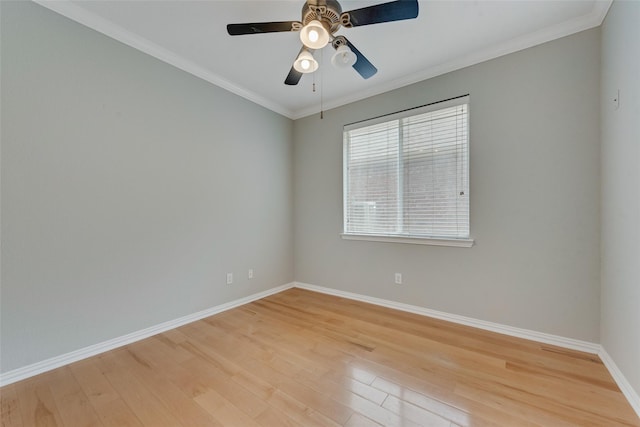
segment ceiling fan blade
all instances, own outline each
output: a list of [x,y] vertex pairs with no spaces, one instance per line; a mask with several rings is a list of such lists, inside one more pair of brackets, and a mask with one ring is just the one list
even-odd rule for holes
[[357,59],[352,67],[365,79],[369,78],[376,74],[378,70],[349,40],[343,37],[347,45],[353,52],[356,55]]
[[296,85],[298,84],[303,74],[294,69],[294,67],[292,66],[286,78],[284,83],[287,85],[292,85],[290,86]]
[[298,31],[301,25],[300,21],[283,21],[279,22],[248,23],[232,24],[228,24],[227,27],[228,34],[234,36],[238,35],[255,34],[275,32],[279,32]]
[[417,18],[419,9],[418,4],[418,0],[398,0],[390,2],[345,12],[341,16],[341,22],[344,27],[353,27],[402,20]]
[[[302,73],[298,71],[292,66],[286,78],[284,83],[287,85],[292,85],[290,86],[296,85],[298,84],[303,74],[304,73]],[[304,45],[300,50],[298,54],[296,56],[296,60],[305,49]]]

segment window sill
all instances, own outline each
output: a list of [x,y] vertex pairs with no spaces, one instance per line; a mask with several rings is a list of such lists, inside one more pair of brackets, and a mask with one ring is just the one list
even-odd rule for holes
[[372,241],[380,242],[413,244],[441,246],[458,247],[471,247],[475,244],[473,239],[454,239],[438,238],[414,237],[392,236],[371,235],[361,234],[350,234],[342,233],[341,235],[342,239],[349,240]]

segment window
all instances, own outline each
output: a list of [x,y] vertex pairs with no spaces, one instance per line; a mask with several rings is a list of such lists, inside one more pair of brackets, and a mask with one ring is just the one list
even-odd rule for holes
[[469,168],[468,95],[458,98],[346,126],[344,132],[344,238],[397,241],[407,241],[413,243],[442,244],[460,246],[471,246],[469,226]]

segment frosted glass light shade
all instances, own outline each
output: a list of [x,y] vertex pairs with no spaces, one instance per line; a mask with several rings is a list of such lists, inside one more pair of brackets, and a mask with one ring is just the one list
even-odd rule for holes
[[311,49],[320,49],[324,47],[328,43],[330,36],[328,31],[324,27],[320,21],[316,20],[313,20],[310,22],[300,30],[300,38],[303,44],[307,47]]
[[301,73],[310,73],[315,71],[318,67],[318,62],[315,60],[310,52],[305,50],[299,54],[298,58],[294,62],[293,66],[295,70]]
[[332,64],[336,67],[341,68],[345,68],[353,66],[357,62],[357,57],[353,51],[349,47],[345,45],[340,45],[336,50],[331,60]]

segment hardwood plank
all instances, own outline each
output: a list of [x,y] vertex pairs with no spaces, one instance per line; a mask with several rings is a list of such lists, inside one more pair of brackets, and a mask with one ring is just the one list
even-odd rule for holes
[[119,366],[119,359],[124,357],[128,350],[119,349],[114,351],[98,356],[99,362],[104,370],[105,375],[114,388],[115,388],[143,425],[150,426],[166,427],[175,426],[189,427],[181,422],[176,416],[166,409],[164,405],[157,399],[153,392],[144,386],[134,375]]
[[254,418],[263,412],[268,409],[269,405],[262,399],[257,396],[249,390],[235,382],[228,376],[214,367],[211,366],[202,360],[194,359],[183,365],[189,371],[194,371],[198,372],[199,377],[207,381],[210,390],[215,390],[227,399],[231,403],[250,417]]
[[387,426],[494,427],[498,426],[539,427],[585,426],[640,427],[640,421],[597,356],[497,334],[422,316],[299,289],[291,289],[138,342],[0,389],[2,404],[2,427],[49,426],[73,427],[82,425],[175,427],[186,426]]
[[122,399],[120,395],[111,385],[98,365],[98,358],[90,358],[70,365],[69,367],[74,377],[87,396],[91,404],[101,420],[103,425],[116,427],[119,426],[127,427],[142,426],[141,422],[133,412]]
[[119,394],[111,385],[97,364],[95,358],[92,358],[74,363],[69,366],[73,376],[88,397],[95,409],[96,408],[120,398]]
[[[569,350],[481,330],[436,319],[429,319],[425,322],[420,320],[422,316],[415,314],[390,310],[384,307],[374,306],[356,301],[344,300],[345,304],[336,305],[332,306],[332,311],[379,326],[388,327],[401,332],[405,332],[420,337],[429,337],[443,343],[453,344],[457,347],[471,350],[479,354],[496,355],[511,362],[533,363],[538,366],[553,368],[556,364],[561,369],[568,372],[574,370],[586,376],[606,380],[610,385],[610,377],[606,370],[596,369],[590,369],[593,362],[601,363],[596,355]],[[309,304],[313,307],[325,308],[334,297],[327,295],[321,295]],[[572,356],[570,358],[562,357],[566,355]]]
[[422,408],[405,401],[400,398],[393,396],[389,396],[384,402],[382,406],[383,407],[398,415],[411,420],[425,427],[449,427],[451,423],[446,419]]
[[[149,340],[128,347],[128,352],[119,358],[117,362],[120,368],[135,376],[147,389],[151,390],[153,394],[169,413],[176,417],[184,424],[191,427],[216,425],[212,417],[200,408],[193,400],[167,379],[166,372],[167,364],[171,364],[170,360],[164,359],[162,353],[158,351],[149,351],[148,344],[152,344],[153,340]],[[144,356],[148,357],[145,362],[141,363]]]
[[[313,389],[288,376],[297,371],[296,366],[289,364],[284,364],[278,365],[278,359],[270,363],[254,359],[243,361],[242,367],[255,375],[259,375],[271,384],[275,385],[277,391],[299,402],[310,411],[323,415],[316,418],[331,420],[338,425],[342,425],[351,416],[352,412],[349,408],[341,403],[334,400],[331,395],[323,393]],[[275,393],[266,401],[270,402],[274,397]]]
[[462,410],[404,386],[392,382],[378,376],[373,382],[372,386],[404,401],[441,416],[460,426],[478,426],[499,425],[497,424],[489,424],[477,415],[474,418],[469,412]]
[[119,398],[118,399],[100,403],[98,407],[94,407],[105,427],[139,427],[144,426],[138,418],[128,406],[123,399]]
[[304,424],[298,422],[291,418],[285,413],[281,412],[270,406],[265,409],[265,410],[255,417],[257,423],[264,427],[304,427]]
[[209,347],[209,354],[218,354],[218,358],[225,359],[227,363],[235,357],[234,362],[244,370],[260,376],[285,394],[293,397],[309,408],[340,424],[344,423],[351,415],[352,411],[345,406],[335,401],[329,396],[318,393],[296,381],[291,379],[291,373],[303,369],[271,353],[263,351],[259,346],[252,346],[234,337],[226,337],[225,346],[216,346],[214,351],[213,347],[222,337],[219,331],[211,330],[207,338],[198,342],[201,347]]
[[341,426],[329,418],[307,406],[292,396],[277,389],[268,399],[269,404],[283,413],[305,426],[314,427],[326,426],[331,427]]
[[[210,331],[208,335],[197,340],[191,340],[189,347],[193,353],[219,367],[227,374],[240,384],[251,388],[269,404],[285,411],[289,417],[305,425],[339,425],[329,417],[340,418],[345,410],[333,404],[325,397],[317,396],[289,379],[270,365],[262,363],[259,356],[251,349],[231,337],[224,339],[228,346],[218,346],[219,341],[210,340],[219,336],[218,331]],[[255,358],[250,358],[250,354],[254,354]],[[237,357],[238,353],[243,356]],[[319,412],[318,408],[325,413]]]
[[381,427],[381,425],[366,417],[358,413],[354,413],[345,425],[345,427]]
[[88,398],[80,386],[71,372],[71,368],[67,366],[51,372],[51,379],[49,385],[64,425],[81,425],[89,427],[100,427],[103,425],[94,409],[89,402]]
[[194,400],[220,423],[220,425],[227,426],[259,427],[259,424],[246,414],[214,390],[210,390],[205,393],[197,396]]
[[23,424],[26,426],[39,426],[48,427],[63,426],[61,418],[49,387],[49,383],[53,374],[51,373],[45,373],[15,384],[16,389],[19,401]]
[[163,344],[166,348],[165,354],[167,353],[175,363],[181,363],[189,360],[195,357],[189,352],[179,345],[182,343],[177,343],[173,340],[169,338],[167,333],[162,333],[151,338]]
[[2,427],[23,427],[22,416],[20,413],[19,402],[16,394],[14,385],[10,385],[3,388],[0,397]]
[[407,401],[429,410],[464,426],[507,426],[532,427],[541,425],[529,420],[521,418],[514,414],[503,411],[499,408],[485,406],[455,393],[455,389],[444,389],[422,378],[383,366],[365,361],[361,361],[360,366],[373,372],[377,372],[380,376],[373,382],[373,386],[394,395],[401,397]]
[[539,420],[543,425],[570,426],[576,425],[593,427],[606,425],[612,427],[626,425],[633,425],[631,419],[627,420],[614,413],[604,417],[598,414],[603,408],[593,407],[593,410],[583,410],[574,408],[570,403],[547,398],[527,391],[510,388],[505,388],[499,385],[488,382],[481,382],[470,385],[461,385],[457,388],[456,393],[483,404],[494,407],[507,408],[510,412],[520,414],[523,418]]

